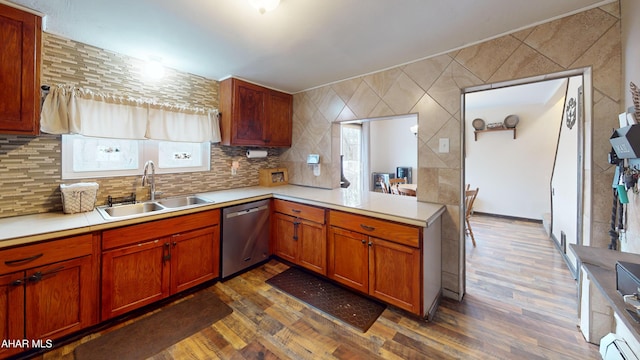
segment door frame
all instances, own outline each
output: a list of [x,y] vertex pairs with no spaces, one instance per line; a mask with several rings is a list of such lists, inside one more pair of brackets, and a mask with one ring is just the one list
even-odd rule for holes
[[[466,155],[466,124],[465,120],[466,114],[465,95],[470,93],[528,84],[542,81],[558,79],[581,75],[583,76],[583,114],[579,124],[578,144],[579,148],[578,154],[579,170],[577,177],[579,193],[578,197],[577,232],[579,239],[579,244],[588,246],[591,242],[592,224],[591,218],[592,210],[592,179],[591,175],[592,161],[592,129],[593,107],[593,92],[592,67],[585,67],[553,73],[494,83],[479,85],[461,89],[461,154],[460,205],[459,217],[460,229],[460,244],[459,248],[461,275],[461,287],[460,300],[466,292],[466,243],[464,215],[466,210],[464,197],[466,173],[465,163]],[[573,256],[565,256],[565,260],[575,279],[577,268],[577,259]]]

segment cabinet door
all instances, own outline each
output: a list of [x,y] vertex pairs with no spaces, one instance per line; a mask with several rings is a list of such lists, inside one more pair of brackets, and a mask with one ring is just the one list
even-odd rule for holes
[[298,226],[299,237],[298,250],[298,264],[308,269],[326,276],[327,272],[327,261],[326,226],[324,225],[304,220],[300,220],[300,224]]
[[[16,284],[15,281],[24,278],[24,272],[19,272],[7,275],[0,276],[0,342],[2,339],[11,340],[24,339],[24,286],[20,284]],[[4,358],[13,354],[15,354],[24,350],[18,347],[0,347],[0,358]]]
[[265,103],[267,94],[263,88],[252,84],[238,81],[234,86],[234,104],[232,128],[232,143],[235,145],[264,145],[264,135],[266,130]]
[[218,226],[214,226],[175,235],[172,238],[171,251],[171,294],[176,293],[215,278],[219,276],[219,271],[220,245],[219,240],[220,234]]
[[419,249],[375,238],[370,238],[371,247],[369,253],[369,294],[386,302],[416,314],[420,314],[420,295],[421,291],[420,270],[420,253]]
[[368,237],[362,234],[334,227],[331,227],[329,237],[329,253],[328,276],[333,279],[343,284],[366,293],[369,287],[368,280],[369,275],[368,270],[368,247],[367,243]]
[[265,145],[270,146],[275,146],[290,147],[292,140],[292,97],[291,95],[274,91],[270,91],[268,95],[267,110],[267,127],[265,139]]
[[296,218],[279,213],[275,213],[274,216],[275,219],[273,223],[275,231],[274,232],[274,254],[290,262],[297,263],[298,249],[298,240],[299,234],[296,234],[297,231]]
[[97,285],[92,274],[92,256],[87,256],[65,261],[26,271],[27,279],[25,289],[26,339],[45,340],[60,337],[97,323],[94,310],[96,306],[97,296]]
[[169,295],[170,265],[170,239],[166,238],[133,245],[103,252],[102,259],[102,321],[159,300]]
[[0,133],[9,133],[35,135],[39,134],[39,113],[40,103],[39,94],[41,17],[0,4],[0,42],[2,46],[2,52],[0,56],[0,101]]

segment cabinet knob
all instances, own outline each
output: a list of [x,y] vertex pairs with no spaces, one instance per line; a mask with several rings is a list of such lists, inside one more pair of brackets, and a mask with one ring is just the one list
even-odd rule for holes
[[366,244],[366,240],[362,239],[364,240],[361,240],[362,244]]
[[371,241],[369,241],[368,245],[370,248],[373,244],[373,242]]

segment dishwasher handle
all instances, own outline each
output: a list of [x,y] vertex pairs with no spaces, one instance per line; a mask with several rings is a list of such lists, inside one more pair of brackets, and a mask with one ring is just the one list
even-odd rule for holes
[[253,213],[259,211],[268,210],[268,205],[263,205],[263,206],[251,208],[244,210],[239,211],[226,214],[226,218],[228,219]]

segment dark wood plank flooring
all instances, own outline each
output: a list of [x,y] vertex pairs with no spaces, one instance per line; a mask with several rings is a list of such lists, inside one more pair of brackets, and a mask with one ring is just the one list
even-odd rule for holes
[[[467,292],[462,303],[444,298],[433,322],[426,322],[389,307],[367,332],[363,333],[332,319],[267,285],[264,281],[288,267],[275,260],[230,280],[218,283],[204,291],[212,291],[233,308],[233,314],[156,355],[152,359],[434,359],[599,359],[598,347],[585,342],[577,326],[577,286],[569,271],[540,224],[478,215],[471,221],[478,246],[474,249],[467,237]],[[80,343],[91,339],[93,335],[37,357],[41,359],[73,359],[73,348]]]

